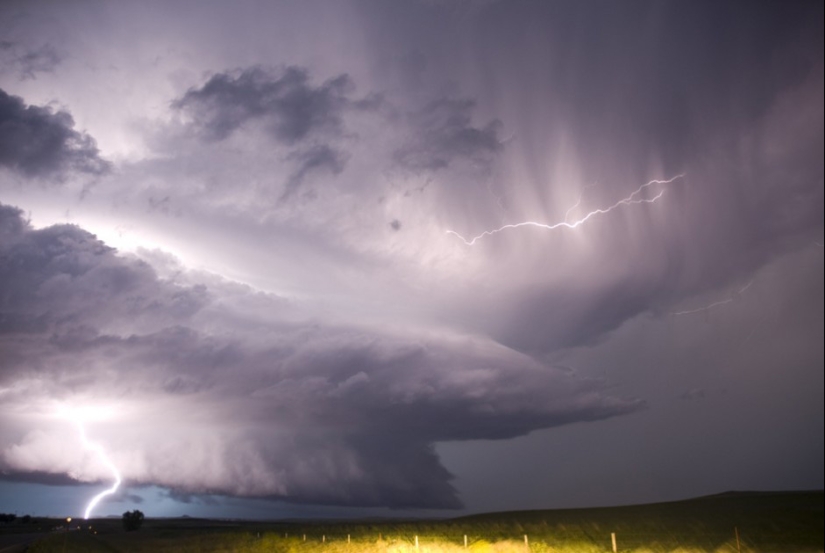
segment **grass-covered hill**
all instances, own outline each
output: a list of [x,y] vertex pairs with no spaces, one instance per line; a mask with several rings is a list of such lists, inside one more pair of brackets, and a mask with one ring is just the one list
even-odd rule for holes
[[683,501],[623,507],[490,513],[438,521],[324,522],[288,522],[215,521],[192,519],[148,519],[139,531],[125,532],[117,519],[93,521],[79,530],[53,532],[30,547],[30,553],[56,552],[183,552],[380,553],[525,553],[611,552],[613,547],[611,534],[615,534],[617,549],[622,552],[750,552],[801,553],[823,551],[823,491],[810,492],[733,492]]

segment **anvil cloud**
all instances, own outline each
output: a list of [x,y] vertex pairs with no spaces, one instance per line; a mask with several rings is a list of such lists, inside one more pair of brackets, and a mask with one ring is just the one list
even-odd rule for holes
[[[59,409],[100,406],[103,414],[89,421],[89,434],[106,447],[133,493],[158,485],[176,500],[216,496],[255,497],[313,506],[502,509],[672,499],[733,488],[822,487],[823,48],[821,3],[645,2],[387,2],[313,1],[125,4],[10,2],[0,8],[0,460],[3,482],[79,484],[105,481],[108,473],[68,433]],[[672,181],[638,193],[657,202],[628,204],[571,228],[517,227],[468,245],[447,230],[469,236],[530,220],[553,225],[612,205],[655,179]]]

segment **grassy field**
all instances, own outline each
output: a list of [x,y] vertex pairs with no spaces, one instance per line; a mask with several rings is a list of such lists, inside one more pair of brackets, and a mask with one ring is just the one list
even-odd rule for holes
[[612,552],[611,533],[616,535],[619,552],[737,552],[736,527],[742,552],[802,553],[823,551],[823,492],[798,492],[793,493],[731,493],[671,503],[611,508],[529,511],[485,514],[447,520],[404,522],[289,523],[184,519],[147,519],[142,529],[136,532],[124,532],[118,519],[93,521],[81,530],[51,533],[30,547],[31,553],[158,552],[397,553],[491,553]]

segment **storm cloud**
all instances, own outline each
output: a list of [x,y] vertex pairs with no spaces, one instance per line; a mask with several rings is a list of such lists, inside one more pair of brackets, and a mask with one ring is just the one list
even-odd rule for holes
[[[249,335],[221,324],[228,306],[220,287],[185,286],[162,280],[146,262],[122,256],[76,226],[64,225],[32,230],[17,209],[2,205],[2,307],[2,385],[7,421],[3,439],[14,441],[1,453],[6,476],[68,473],[82,482],[106,476],[83,467],[83,450],[67,452],[61,442],[66,430],[59,423],[14,438],[25,415],[18,411],[24,403],[60,402],[75,394],[92,401],[106,394],[145,402],[145,407],[131,412],[128,428],[99,427],[129,482],[161,485],[184,493],[268,496],[299,502],[348,505],[406,507],[457,507],[461,505],[432,447],[436,441],[510,438],[543,428],[622,415],[641,409],[643,402],[608,396],[598,381],[579,379],[484,340],[422,336],[414,339],[375,329],[283,322],[278,315],[278,298],[258,298],[272,307],[271,320]],[[154,409],[164,404],[164,432],[156,433]]]
[[[0,256],[0,481],[102,483],[109,474],[68,432],[60,408],[101,408],[87,430],[110,452],[135,495],[156,485],[167,502],[231,496],[277,499],[314,513],[319,505],[505,510],[669,500],[733,489],[821,488],[824,174],[822,2],[633,1],[613,4],[529,1],[452,3],[355,0],[258,3],[209,0],[194,6],[149,0],[149,5],[66,6],[36,1],[2,4],[0,88]],[[279,502],[242,500],[262,513]],[[31,75],[14,60],[31,51]],[[160,500],[143,495],[147,512]]]
[[394,152],[394,159],[401,166],[407,169],[419,171],[424,170],[434,171],[447,168],[454,160],[464,160],[481,164],[489,163],[492,157],[503,148],[499,134],[502,125],[501,121],[494,120],[481,127],[475,127],[472,123],[472,111],[475,103],[469,99],[442,98],[431,102],[423,108],[408,115],[413,131],[414,139]]
[[318,134],[334,134],[342,132],[342,111],[354,103],[349,97],[354,86],[349,76],[342,74],[317,86],[312,86],[307,69],[292,66],[285,69],[279,74],[259,68],[246,69],[238,74],[222,73],[212,76],[202,87],[190,89],[184,96],[173,103],[176,108],[191,111],[195,118],[195,124],[207,138],[214,140],[224,139],[245,124],[262,119],[266,121],[268,131],[276,140],[292,145]]
[[74,120],[67,111],[54,111],[46,106],[27,106],[21,98],[11,95],[0,89],[0,165],[19,171],[28,176],[44,176],[71,169],[97,175],[104,173],[109,169],[109,164],[101,158],[94,139],[87,134],[74,129]]
[[346,155],[326,145],[317,145],[307,150],[294,153],[289,156],[290,160],[297,161],[298,167],[289,177],[285,185],[281,200],[286,199],[295,192],[309,173],[321,170],[323,170],[334,175],[343,171],[347,159]]

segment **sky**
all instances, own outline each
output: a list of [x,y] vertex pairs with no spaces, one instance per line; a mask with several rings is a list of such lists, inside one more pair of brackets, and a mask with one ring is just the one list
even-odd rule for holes
[[137,507],[150,516],[291,517],[456,516],[470,512],[614,505],[675,500],[733,490],[823,489],[823,303],[823,3],[682,0],[570,1],[423,0],[143,1],[9,1],[0,3],[0,512],[79,517],[93,496],[113,486],[115,469],[123,484],[94,508],[94,516],[116,515]]

